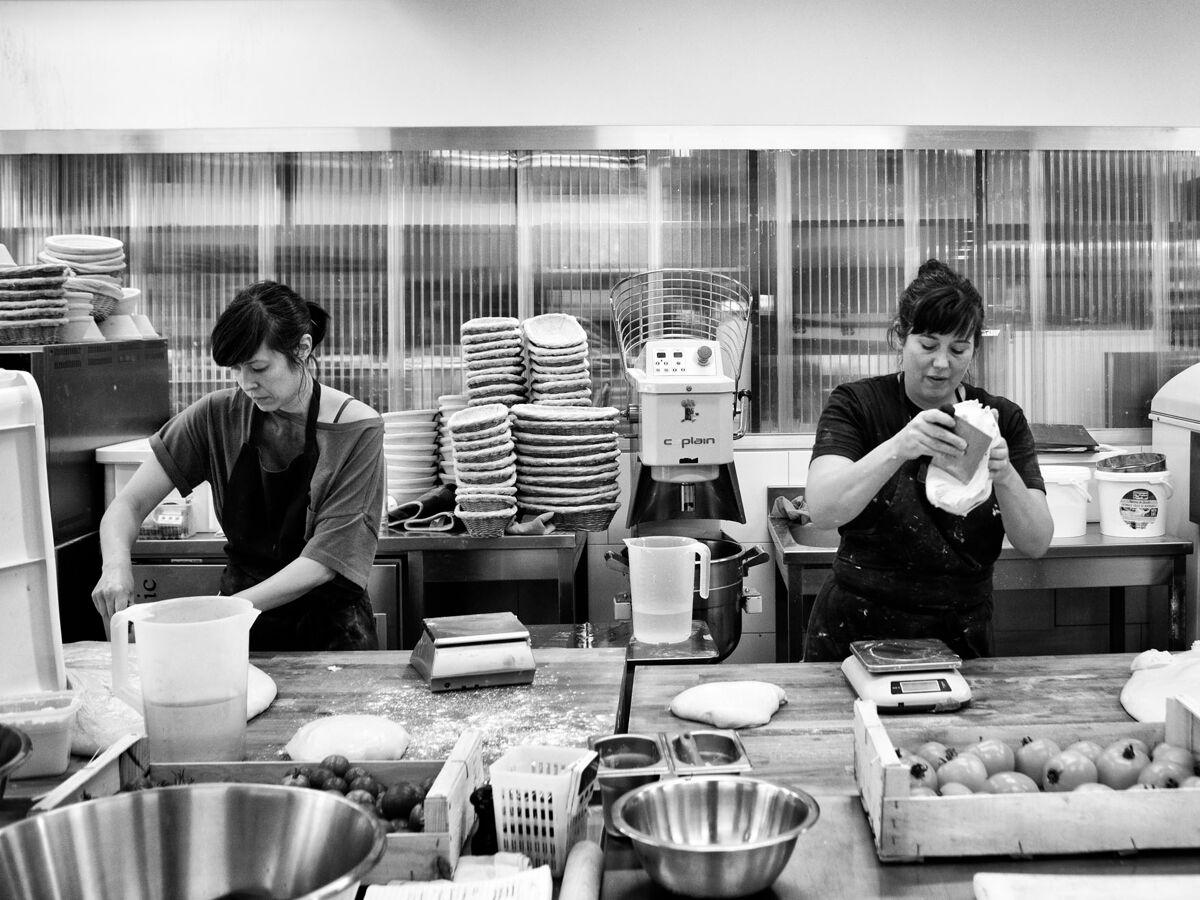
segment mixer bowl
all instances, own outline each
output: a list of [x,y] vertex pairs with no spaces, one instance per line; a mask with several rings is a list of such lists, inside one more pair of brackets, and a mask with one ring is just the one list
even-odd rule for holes
[[809,794],[756,779],[737,776],[714,776],[660,781],[639,787],[615,800],[611,813],[616,830],[630,839],[644,869],[657,884],[684,896],[702,898],[742,897],[771,886],[787,865],[799,836],[817,821],[820,808]]
[[16,900],[97,900],[118,897],[128,900],[211,900],[290,898],[353,898],[363,876],[376,864],[385,846],[384,825],[372,812],[333,793],[274,785],[242,784],[206,784],[142,790],[74,804],[28,818],[0,830],[0,897]]

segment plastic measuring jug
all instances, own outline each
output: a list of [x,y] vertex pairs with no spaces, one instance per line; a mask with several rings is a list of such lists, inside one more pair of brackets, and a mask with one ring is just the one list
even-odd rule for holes
[[[128,607],[111,617],[113,693],[144,714],[148,742],[148,755],[151,762],[239,760],[244,756],[250,628],[260,612],[247,600],[237,596],[205,596],[170,599]],[[140,696],[132,685],[129,661],[129,623],[133,625],[141,684]]]
[[[674,643],[686,640],[690,636],[694,589],[703,598],[708,598],[711,555],[708,545],[690,538],[669,536],[624,539],[628,552],[633,635],[636,640],[651,643]],[[698,589],[695,578],[697,561],[700,565]]]

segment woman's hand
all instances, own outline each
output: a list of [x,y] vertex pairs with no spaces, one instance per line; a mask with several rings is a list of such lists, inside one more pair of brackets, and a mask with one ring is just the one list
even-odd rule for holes
[[134,585],[131,566],[118,564],[103,567],[100,578],[92,592],[92,601],[103,620],[107,631],[108,623],[114,613],[126,608],[134,601]]
[[959,456],[968,444],[964,439],[953,433],[954,417],[937,408],[925,410],[913,417],[902,430],[893,437],[894,447],[893,458],[909,460],[934,455]]

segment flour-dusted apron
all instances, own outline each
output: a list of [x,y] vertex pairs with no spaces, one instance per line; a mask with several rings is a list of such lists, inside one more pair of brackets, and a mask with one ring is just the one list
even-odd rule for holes
[[939,638],[965,659],[992,654],[992,569],[1004,532],[995,495],[963,518],[935,508],[925,497],[924,475],[928,459],[907,461],[843,534],[831,577],[817,596],[805,635],[805,661],[839,661],[847,657],[852,640],[927,637]]
[[[221,592],[229,596],[263,581],[300,556],[305,544],[305,530],[311,481],[319,456],[316,433],[321,387],[315,380],[305,426],[305,440],[302,452],[282,470],[272,472],[263,466],[259,452],[263,415],[257,407],[252,410],[250,436],[243,445],[230,476],[222,514],[228,562],[222,576]],[[372,612],[367,592],[339,574],[332,580],[285,604],[261,614],[250,631],[251,650],[323,650],[378,649]]]

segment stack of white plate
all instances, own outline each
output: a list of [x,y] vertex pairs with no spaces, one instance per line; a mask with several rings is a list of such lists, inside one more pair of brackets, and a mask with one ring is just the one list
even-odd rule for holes
[[592,406],[592,387],[588,357],[588,342],[586,333],[576,318],[567,314],[553,313],[528,318],[522,325],[529,360],[531,398],[533,403],[557,406]]
[[387,494],[398,503],[405,503],[420,496],[438,483],[438,447],[437,440],[438,426],[436,409],[412,410],[381,413],[384,423],[384,453],[387,471]]
[[461,338],[465,370],[464,376],[468,405],[476,406],[498,403],[508,406],[529,401],[524,348],[520,323],[517,319],[509,317],[479,317],[464,322],[461,328]]
[[620,411],[612,407],[590,408],[530,404],[513,407],[513,431],[515,445],[517,501],[519,510],[537,515],[553,511],[555,525],[594,531],[605,530],[619,505],[618,462],[620,452],[616,427]]
[[110,279],[119,286],[127,268],[123,242],[118,239],[101,235],[77,234],[64,234],[47,237],[44,242],[44,249],[39,254],[39,260],[46,263],[68,265],[77,275],[102,277]]
[[478,536],[499,536],[516,516],[516,460],[510,425],[509,408],[500,402],[465,408],[451,415],[448,422],[455,458],[457,515],[462,519],[470,534]]
[[455,471],[453,449],[453,443],[448,426],[448,421],[451,415],[460,410],[467,408],[467,396],[462,394],[442,395],[437,398],[439,414],[439,462],[440,478],[443,483],[455,483]]

